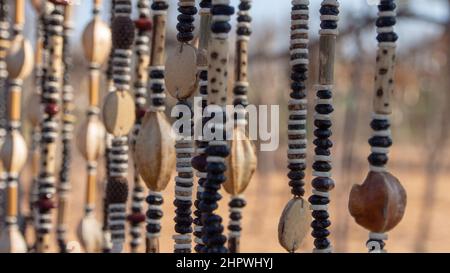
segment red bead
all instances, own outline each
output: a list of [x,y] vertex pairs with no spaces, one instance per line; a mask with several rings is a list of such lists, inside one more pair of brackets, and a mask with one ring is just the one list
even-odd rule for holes
[[47,104],[45,108],[45,113],[51,116],[52,116],[56,115],[59,111],[59,106],[55,103],[49,103],[51,104]]
[[128,214],[127,220],[132,223],[136,223],[136,224],[144,222],[146,217],[145,216],[144,214],[140,213],[133,213],[129,215]]
[[37,201],[37,207],[41,210],[48,210],[52,209],[56,207],[53,201],[49,199],[41,199]]
[[152,23],[150,19],[144,18],[140,18],[135,21],[136,28],[142,31],[151,31],[152,29]]
[[137,110],[136,108],[136,117],[137,119],[141,119],[145,116],[146,112],[146,110],[142,108],[138,108]]

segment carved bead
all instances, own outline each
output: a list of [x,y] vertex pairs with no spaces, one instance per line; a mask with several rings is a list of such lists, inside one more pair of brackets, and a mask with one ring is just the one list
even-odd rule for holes
[[358,224],[373,232],[382,233],[386,232],[394,228],[401,220],[405,211],[407,199],[406,192],[396,177],[387,172],[370,172],[362,185],[354,185],[350,193],[349,206],[350,213]]
[[248,139],[248,138],[243,130],[238,128],[234,130],[233,140],[230,147],[230,155],[227,159],[227,170],[225,176],[227,177],[227,181],[223,185],[224,189],[231,195],[237,195],[242,193],[247,188],[256,169],[257,163],[257,158],[254,145],[252,141]]
[[106,130],[111,134],[115,136],[122,136],[127,135],[133,126],[135,121],[135,106],[134,101],[132,97],[128,92],[122,91],[110,92],[105,99],[105,102],[103,108],[103,118]]
[[27,148],[26,143],[23,137],[20,132],[14,130],[9,133],[6,136],[0,152],[1,157],[5,171],[12,173],[19,173],[23,167],[26,162],[27,156]]
[[140,174],[147,186],[151,191],[160,192],[166,188],[171,176],[172,172],[175,168],[175,141],[171,133],[171,127],[164,114],[160,112],[147,112],[143,119],[143,124],[136,141],[136,145],[135,160]]
[[111,32],[109,26],[103,22],[100,18],[96,17],[87,25],[84,31],[82,36],[84,52],[85,57],[89,62],[101,65],[105,62],[110,53],[111,47]]
[[103,155],[104,149],[105,130],[103,124],[99,119],[98,116],[93,115],[88,117],[88,118],[81,127],[77,137],[77,141],[78,147],[81,153],[87,161],[97,161],[99,157]]
[[29,76],[33,68],[34,58],[33,54],[33,49],[29,41],[22,36],[18,35],[13,40],[9,49],[6,59],[8,74],[10,78],[15,79],[24,79]]

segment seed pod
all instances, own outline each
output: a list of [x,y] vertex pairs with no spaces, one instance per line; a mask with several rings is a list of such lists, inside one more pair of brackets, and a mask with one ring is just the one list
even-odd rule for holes
[[300,196],[289,201],[282,213],[278,227],[278,235],[279,243],[289,252],[295,252],[300,246],[303,240],[306,236],[309,231],[310,227],[311,219],[311,215],[309,209],[309,203],[303,200]]
[[171,56],[169,56],[166,63],[166,67],[165,82],[168,93],[173,97],[179,99],[184,99],[190,97],[196,90],[198,85],[197,70],[197,50],[192,46],[188,44],[179,44]]
[[114,92],[110,92],[105,99],[105,102],[103,108],[103,114],[104,124],[107,132],[115,136],[122,136],[127,135],[133,126],[135,121],[135,106],[134,101],[132,97],[128,92],[122,91],[118,91]]
[[83,33],[82,39],[83,41],[84,54],[89,63],[102,64],[105,62],[110,53],[111,47],[111,32],[109,26],[102,21],[99,17],[95,17],[86,27]]
[[223,185],[224,189],[231,195],[237,195],[243,193],[249,184],[257,166],[257,158],[253,141],[249,140],[245,133],[242,129],[238,128],[234,129],[233,142],[231,140],[230,155],[227,159],[227,169],[226,173],[227,181]]
[[393,229],[402,219],[405,211],[407,199],[406,192],[400,183],[398,179],[388,172],[370,172],[362,185],[354,185],[350,193],[349,206],[350,213],[355,219],[357,223],[372,232],[383,233]]
[[25,79],[31,72],[33,68],[34,56],[33,50],[31,45],[29,41],[22,36],[18,34],[12,42],[6,57],[7,68],[9,77],[13,79]]
[[10,225],[12,226],[5,227],[2,231],[0,238],[0,253],[26,253],[27,251],[27,246],[23,236],[22,235],[19,230],[17,225]]
[[166,188],[171,176],[172,171],[174,170],[176,161],[175,154],[175,141],[171,133],[171,127],[164,114],[160,112],[152,112],[148,111],[143,119],[143,124],[136,141],[136,146],[135,161],[141,176],[150,190],[156,192],[160,192]]
[[101,251],[102,247],[102,235],[101,226],[93,214],[83,217],[78,228],[78,235],[82,244],[86,253],[97,253]]
[[132,47],[134,41],[135,33],[135,25],[132,19],[127,16],[116,16],[112,24],[112,32],[113,44],[114,48],[119,49],[128,49]]
[[104,147],[105,131],[103,124],[96,115],[90,115],[80,129],[77,139],[78,148],[87,161],[95,162],[102,155],[104,151]]
[[5,171],[12,173],[19,173],[22,169],[26,162],[27,156],[27,148],[26,143],[23,137],[19,131],[14,130],[9,133],[6,136],[0,152],[0,156],[2,160]]

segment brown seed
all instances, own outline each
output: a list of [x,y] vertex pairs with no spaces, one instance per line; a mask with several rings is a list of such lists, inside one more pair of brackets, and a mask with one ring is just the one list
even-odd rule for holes
[[197,88],[198,83],[197,76],[197,50],[189,44],[180,44],[168,58],[166,64],[165,81],[167,90],[170,95],[175,98],[180,99],[188,98],[194,93]]
[[396,177],[387,172],[370,172],[362,185],[354,185],[350,193],[349,206],[350,213],[358,224],[373,232],[381,233],[386,232],[394,228],[402,219],[405,211],[407,200],[406,192]]
[[132,97],[128,92],[122,91],[110,92],[105,99],[105,102],[103,108],[103,118],[106,130],[111,134],[115,136],[123,136],[128,134],[134,124],[135,118],[135,106],[134,101]]
[[99,17],[95,17],[86,27],[83,33],[82,39],[83,41],[84,54],[89,63],[94,63],[100,65],[104,63],[109,55],[111,48],[111,33],[110,29],[107,24],[102,21]]
[[104,149],[105,130],[103,123],[99,120],[98,116],[93,115],[88,117],[88,118],[81,127],[77,137],[77,141],[78,147],[81,153],[87,161],[97,161],[99,157],[103,155]]

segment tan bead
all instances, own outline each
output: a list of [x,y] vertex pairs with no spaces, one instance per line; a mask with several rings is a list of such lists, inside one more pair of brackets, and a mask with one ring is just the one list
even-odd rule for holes
[[227,66],[228,62],[229,46],[229,42],[225,40],[212,39],[209,52],[208,64],[208,103],[210,104],[225,105],[227,101],[227,91],[228,71]]
[[6,136],[0,152],[1,157],[5,171],[11,173],[19,173],[25,165],[27,158],[27,148],[26,143],[23,137],[19,131],[14,130],[9,132]]
[[27,246],[24,238],[22,234],[19,230],[17,225],[10,225],[12,226],[5,227],[2,231],[1,235],[0,236],[0,253],[26,253],[27,251]]
[[350,214],[354,217],[356,222],[360,225],[372,232],[383,233],[393,229],[402,219],[405,211],[407,199],[406,192],[396,177],[387,172],[370,172],[362,185],[354,185],[351,191],[349,201],[349,208]]
[[101,226],[97,219],[96,219],[93,214],[83,217],[79,225],[77,232],[81,243],[84,248],[85,252],[90,253],[97,253],[101,252],[102,248],[102,233]]
[[95,17],[86,27],[83,33],[82,39],[85,57],[90,63],[94,63],[100,65],[104,63],[109,55],[111,50],[111,40],[112,38],[111,31],[108,25],[102,21],[99,17]]
[[227,181],[223,185],[225,190],[232,195],[242,194],[249,184],[253,175],[256,170],[257,162],[257,158],[253,142],[246,137],[245,131],[239,128],[235,128],[233,132],[233,141],[231,141],[230,150],[230,155],[227,159],[227,170],[225,174]]
[[81,127],[77,137],[77,143],[79,150],[84,157],[88,161],[97,161],[99,157],[103,155],[104,150],[105,132],[104,125],[96,115],[90,115]]
[[23,79],[27,78],[30,74],[33,68],[34,58],[34,54],[33,49],[29,41],[22,36],[18,34],[12,42],[7,55],[6,58],[7,67],[9,78],[14,79]]
[[136,145],[135,160],[140,174],[147,186],[151,191],[160,192],[166,188],[172,173],[175,169],[176,157],[174,145],[175,145],[175,141],[171,131],[172,129],[170,124],[164,114],[160,112],[147,112],[143,119],[143,124],[136,141]]
[[133,126],[135,121],[135,106],[133,98],[128,92],[122,91],[115,91],[117,92],[112,92],[107,95],[103,108],[103,119],[107,132],[115,136],[122,136],[127,135]]
[[28,101],[26,108],[27,113],[27,117],[30,122],[32,127],[36,127],[40,124],[42,111],[41,110],[42,105],[41,104],[41,95],[36,93],[32,93]]
[[168,93],[175,98],[180,99],[184,99],[189,97],[196,91],[198,83],[197,78],[197,50],[189,44],[180,44],[168,58],[166,63],[165,82]]
[[311,214],[309,208],[309,203],[303,200],[300,196],[289,201],[282,213],[278,227],[278,235],[279,243],[289,252],[295,252],[300,246],[305,237],[309,233],[311,220]]

